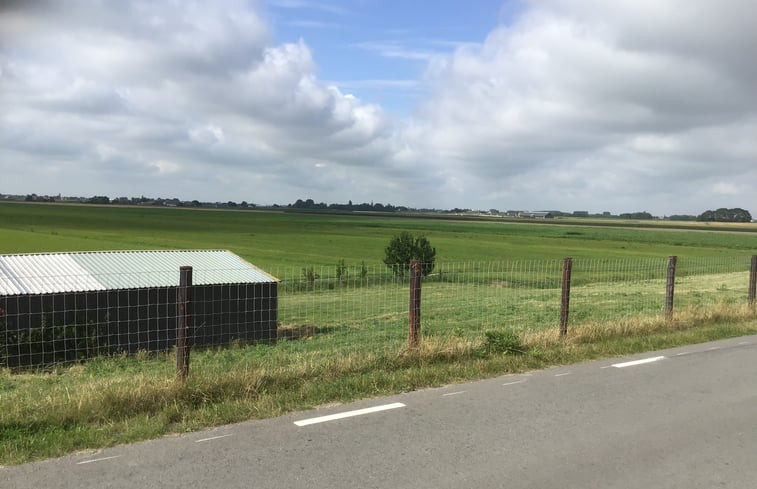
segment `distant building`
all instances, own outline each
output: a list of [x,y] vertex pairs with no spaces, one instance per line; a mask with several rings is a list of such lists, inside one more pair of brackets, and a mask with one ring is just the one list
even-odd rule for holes
[[538,211],[536,212],[520,212],[518,217],[525,218],[546,219],[550,219],[555,216],[550,212],[544,211]]

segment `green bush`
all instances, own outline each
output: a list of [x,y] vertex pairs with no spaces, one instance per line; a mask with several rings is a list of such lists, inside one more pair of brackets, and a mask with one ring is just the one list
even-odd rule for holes
[[516,354],[524,353],[525,349],[521,342],[520,338],[517,333],[511,330],[491,330],[485,332],[484,348],[487,353]]
[[302,268],[302,274],[307,284],[308,288],[312,290],[315,286],[315,282],[320,278],[320,274],[316,273],[313,267]]
[[337,280],[340,284],[348,278],[348,269],[343,258],[337,263],[336,270],[336,276]]
[[414,237],[411,233],[404,231],[392,238],[385,250],[385,257],[383,261],[387,266],[391,268],[396,275],[403,276],[407,273],[411,260],[418,260],[421,264],[422,275],[427,277],[433,270],[435,265],[436,251],[425,236]]

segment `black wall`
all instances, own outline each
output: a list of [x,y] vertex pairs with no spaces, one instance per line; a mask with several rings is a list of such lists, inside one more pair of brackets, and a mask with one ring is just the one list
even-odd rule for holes
[[[175,287],[0,297],[0,363],[9,366],[29,366],[77,360],[99,355],[125,352],[131,354],[141,351],[165,351],[174,347],[176,338],[177,291]],[[205,285],[192,286],[190,345],[199,347],[206,346],[226,345],[236,340],[244,342],[277,339],[277,283],[257,284]]]

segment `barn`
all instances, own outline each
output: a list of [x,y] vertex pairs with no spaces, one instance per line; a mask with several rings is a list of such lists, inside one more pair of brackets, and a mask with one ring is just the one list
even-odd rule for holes
[[115,251],[0,255],[0,364],[10,367],[39,365],[75,361],[94,356],[107,354],[166,351],[174,347],[176,338],[177,293],[181,266],[193,267],[192,299],[189,308],[191,316],[190,344],[194,346],[226,345],[235,341],[245,342],[276,339],[277,332],[278,280],[228,250],[162,250],[158,251]]

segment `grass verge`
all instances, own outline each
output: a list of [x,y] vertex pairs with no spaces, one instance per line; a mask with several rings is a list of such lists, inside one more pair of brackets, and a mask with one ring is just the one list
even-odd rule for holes
[[392,353],[348,353],[338,356],[311,351],[286,348],[287,342],[193,353],[190,377],[185,385],[174,379],[174,355],[141,356],[129,358],[106,358],[45,373],[16,374],[0,369],[0,465],[17,464],[87,449],[94,449],[254,418],[264,418],[335,402],[341,402],[570,363],[757,333],[757,316],[754,310],[723,305],[703,311],[680,312],[670,322],[659,318],[631,319],[613,324],[589,323],[571,328],[568,338],[559,338],[555,331],[523,332],[516,337],[494,331],[483,332],[479,338],[439,337],[425,338],[420,348]]

